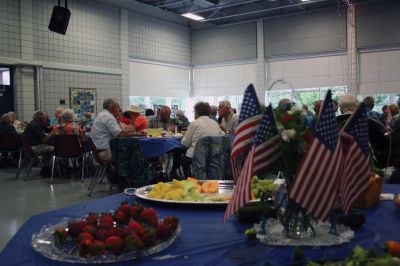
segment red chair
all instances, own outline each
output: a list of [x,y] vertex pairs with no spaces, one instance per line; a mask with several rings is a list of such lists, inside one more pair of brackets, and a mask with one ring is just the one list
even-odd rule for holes
[[77,159],[82,158],[82,174],[81,181],[84,181],[85,157],[85,153],[80,143],[77,135],[73,134],[61,134],[59,135],[55,135],[54,150],[54,154],[52,160],[52,167],[51,178],[50,182],[53,183],[54,172],[54,168],[55,164],[58,160],[62,160]]
[[27,174],[24,180],[25,182],[30,177],[31,171],[34,161],[38,159],[39,155],[39,154],[33,151],[31,146],[28,140],[25,135],[21,134],[19,139],[24,153],[24,159],[21,166],[18,171],[16,176],[18,179],[20,175],[26,164],[27,170]]
[[19,157],[18,168],[22,167],[21,166],[22,151],[20,142],[16,133],[0,133],[0,156],[4,153],[10,153],[19,152]]
[[92,139],[90,137],[88,140],[91,147],[92,153],[94,159],[97,163],[99,167],[96,167],[96,170],[94,176],[93,176],[88,188],[89,192],[88,196],[90,197],[93,191],[96,184],[101,182],[106,174],[108,169],[111,165],[111,160],[104,160],[100,158],[99,153],[100,152],[95,145]]

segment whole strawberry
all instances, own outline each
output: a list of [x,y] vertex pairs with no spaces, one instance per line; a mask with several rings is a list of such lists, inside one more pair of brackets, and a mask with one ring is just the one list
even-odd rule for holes
[[144,227],[143,229],[142,225],[135,221],[131,221],[128,225],[128,230],[135,233],[140,237],[143,238],[144,232]]
[[162,222],[158,224],[156,230],[156,235],[158,239],[165,240],[169,238],[172,235],[173,231],[172,227],[168,224],[164,222]]
[[117,211],[117,213],[116,213],[114,218],[117,223],[120,224],[127,224],[129,221],[130,217],[129,217],[122,211]]
[[57,246],[59,244],[66,240],[67,236],[67,232],[65,228],[63,227],[59,227],[57,228],[56,228],[53,234],[54,238],[54,241]]
[[115,255],[119,255],[122,253],[124,246],[124,242],[120,237],[116,236],[111,236],[107,238],[105,242],[106,248],[110,253]]
[[86,218],[87,225],[88,224],[93,226],[97,226],[98,222],[98,218],[97,214],[93,213],[90,213]]
[[104,242],[99,240],[95,240],[93,243],[92,248],[92,254],[95,256],[101,255],[105,254],[106,250],[106,246]]
[[96,228],[94,226],[90,225],[85,225],[87,226],[83,227],[82,232],[88,232],[92,234],[96,231]]
[[140,216],[140,219],[147,224],[153,227],[157,227],[158,223],[158,216],[156,212],[153,208],[147,208],[143,210]]
[[125,237],[124,241],[126,249],[129,251],[138,250],[144,248],[145,245],[143,241],[137,234],[133,233]]
[[134,205],[130,207],[130,215],[133,219],[138,220],[136,219],[140,219],[140,216],[142,212],[145,209],[141,206],[137,205]]
[[110,230],[114,225],[114,218],[113,220],[112,216],[103,216],[100,218],[98,227],[102,229]]
[[179,219],[177,217],[171,216],[169,216],[164,218],[163,222],[167,224],[174,230],[176,230],[177,227],[179,223]]
[[121,211],[125,213],[127,217],[128,216],[130,219],[130,208],[129,204],[125,203],[122,203],[120,207],[119,206],[118,211]]
[[94,234],[95,238],[101,241],[105,241],[110,235],[110,234],[109,230],[104,229],[101,229],[97,230]]
[[143,237],[143,241],[147,247],[150,247],[155,245],[157,240],[156,233],[155,229],[151,228],[146,228]]
[[71,237],[75,238],[82,232],[83,228],[88,224],[85,223],[87,222],[83,220],[81,221],[73,222],[69,224],[68,229],[68,233]]
[[79,256],[84,257],[90,257],[94,254],[92,254],[93,246],[93,242],[92,242],[88,240],[85,240],[79,243],[78,248]]
[[92,242],[94,241],[94,236],[91,234],[87,232],[82,232],[82,233],[78,235],[77,240],[78,243],[81,243],[83,241],[87,241],[85,240]]
[[110,231],[110,235],[113,236],[117,236],[123,239],[124,238],[129,234],[129,233],[128,229],[123,227],[118,226],[113,228]]

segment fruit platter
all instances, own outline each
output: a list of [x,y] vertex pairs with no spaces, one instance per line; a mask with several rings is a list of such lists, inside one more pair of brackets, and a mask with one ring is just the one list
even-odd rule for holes
[[35,233],[32,237],[32,247],[38,252],[47,258],[59,261],[75,263],[108,263],[124,261],[146,256],[159,252],[170,246],[180,234],[181,228],[179,224],[179,220],[175,217],[169,216],[161,220],[158,216],[157,212],[152,208],[145,208],[141,206],[124,203],[114,211],[100,214],[90,213],[85,217],[78,219],[65,218],[56,224],[43,226],[39,233]]
[[212,205],[227,205],[233,192],[233,181],[223,180],[199,180],[190,177],[186,180],[174,180],[168,183],[160,182],[156,184],[142,187],[137,189],[125,190],[125,194],[129,195],[133,195],[141,199],[157,202],[180,204]]

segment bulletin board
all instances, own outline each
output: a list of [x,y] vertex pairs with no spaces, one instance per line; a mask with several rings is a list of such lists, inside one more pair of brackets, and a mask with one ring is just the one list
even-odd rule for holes
[[94,88],[70,88],[70,108],[73,109],[79,120],[83,118],[81,117],[87,112],[93,113],[93,117],[95,117],[97,112],[97,100],[96,89]]

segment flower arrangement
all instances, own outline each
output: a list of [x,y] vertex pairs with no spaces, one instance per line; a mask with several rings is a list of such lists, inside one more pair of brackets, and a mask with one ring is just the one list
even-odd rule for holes
[[312,117],[309,117],[306,112],[294,106],[289,105],[287,109],[276,109],[275,114],[276,124],[282,140],[282,146],[283,160],[279,160],[277,166],[277,170],[284,172],[287,177],[292,176],[296,171],[306,150],[308,144],[312,137],[311,126],[312,128]]

